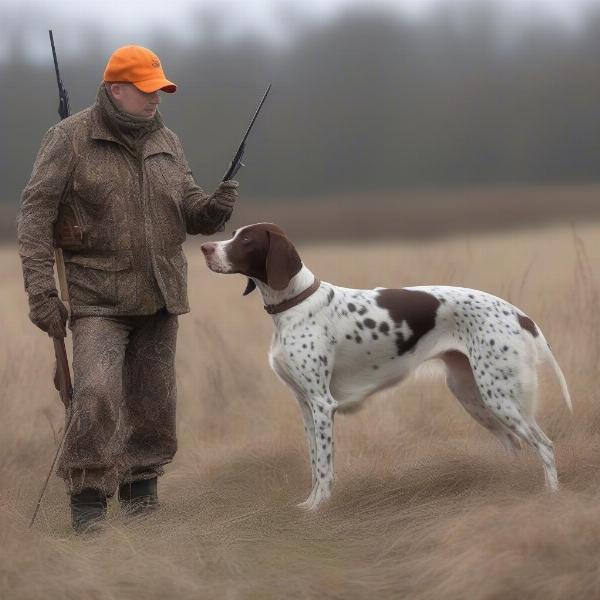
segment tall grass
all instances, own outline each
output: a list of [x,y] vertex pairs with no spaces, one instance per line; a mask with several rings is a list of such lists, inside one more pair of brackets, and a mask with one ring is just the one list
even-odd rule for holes
[[336,481],[332,500],[317,514],[305,514],[294,507],[309,493],[309,468],[300,413],[291,394],[269,370],[266,357],[272,327],[257,295],[242,298],[243,278],[209,273],[195,247],[190,248],[191,314],[181,318],[178,354],[178,409],[179,453],[160,484],[161,510],[147,519],[128,520],[111,504],[108,530],[99,536],[74,536],[69,527],[66,495],[61,481],[53,477],[35,529],[26,528],[62,426],[61,406],[51,384],[51,344],[28,323],[16,252],[8,247],[0,253],[2,288],[0,367],[0,598],[146,598],[271,598],[552,599],[597,597],[600,586],[600,445],[598,271],[600,227],[566,227],[451,239],[425,243],[345,243],[299,247],[306,264],[324,280],[350,287],[398,286],[435,283],[471,286],[511,299],[541,326],[566,374],[575,406],[572,417],[561,402],[558,384],[550,374],[542,378],[539,423],[556,444],[561,491],[553,495],[545,492],[542,467],[527,449],[514,458],[466,414],[440,380],[421,375],[371,400],[361,412],[336,419]]

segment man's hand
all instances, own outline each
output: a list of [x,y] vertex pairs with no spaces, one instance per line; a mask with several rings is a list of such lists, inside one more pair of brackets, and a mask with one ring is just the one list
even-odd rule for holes
[[66,324],[68,316],[68,312],[65,306],[58,296],[56,289],[49,292],[30,296],[29,301],[30,311],[29,316],[32,322],[43,331],[53,338],[62,338],[66,337]]
[[239,183],[235,180],[228,180],[220,183],[218,187],[215,191],[212,196],[215,204],[220,208],[231,212],[239,195],[237,190]]
[[207,235],[211,235],[217,232],[224,230],[225,224],[231,217],[238,195],[237,189],[239,185],[237,181],[233,180],[228,180],[220,183],[216,190],[208,198],[204,197],[205,202],[201,206],[201,210],[197,217],[202,223],[202,227],[194,227],[192,233],[203,233]]

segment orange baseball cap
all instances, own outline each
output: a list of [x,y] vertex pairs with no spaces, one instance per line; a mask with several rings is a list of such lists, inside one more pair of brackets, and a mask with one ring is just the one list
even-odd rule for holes
[[142,46],[130,45],[115,50],[109,59],[104,74],[104,81],[115,82],[125,82],[132,83],[142,92],[149,93],[160,90],[170,93],[176,92],[177,85],[166,79],[159,58],[150,50]]

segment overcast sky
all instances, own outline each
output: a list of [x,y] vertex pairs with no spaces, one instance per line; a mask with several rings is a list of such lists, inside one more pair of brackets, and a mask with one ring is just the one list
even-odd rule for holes
[[[233,36],[249,30],[277,39],[282,23],[289,25],[307,19],[329,19],[342,8],[380,5],[392,8],[411,18],[419,18],[440,4],[484,3],[489,0],[99,0],[0,0],[0,21],[13,24],[11,34],[17,30],[27,36],[29,53],[47,59],[47,29],[52,28],[62,33],[60,44],[68,49],[69,40],[64,40],[67,26],[93,24],[106,32],[106,37],[118,43],[143,43],[152,30],[163,29],[167,35],[189,39],[196,34],[197,21],[191,20],[189,16],[215,10],[227,18],[226,30]],[[552,18],[570,27],[577,27],[585,5],[600,6],[600,0],[496,0],[496,4],[510,8],[515,14],[532,19],[539,17]],[[25,16],[32,8],[40,21],[33,26]],[[0,36],[0,56],[6,53],[7,36]]]

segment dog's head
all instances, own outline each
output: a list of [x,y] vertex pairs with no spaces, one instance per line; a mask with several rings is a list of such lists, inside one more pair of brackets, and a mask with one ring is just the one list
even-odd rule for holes
[[207,266],[214,272],[227,274],[234,273],[242,274],[248,277],[248,283],[243,295],[248,294],[254,290],[256,286],[253,279],[257,279],[275,290],[283,290],[288,286],[291,280],[301,269],[302,263],[296,249],[287,237],[284,231],[276,225],[268,223],[260,223],[246,226],[234,231],[231,239],[219,242],[210,242],[202,244],[201,248],[205,256]]

